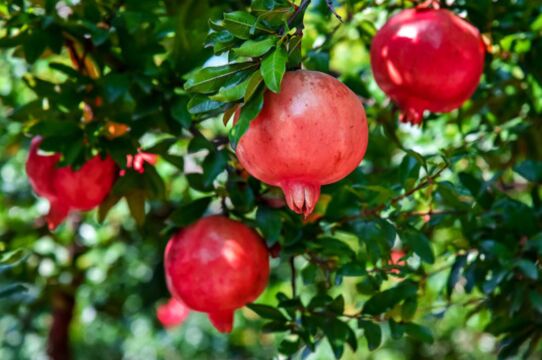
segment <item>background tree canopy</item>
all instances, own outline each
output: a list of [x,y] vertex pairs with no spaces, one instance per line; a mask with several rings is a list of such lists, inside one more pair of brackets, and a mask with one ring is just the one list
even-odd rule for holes
[[[542,312],[542,0],[454,0],[440,3],[476,26],[489,43],[482,82],[472,99],[452,113],[427,115],[421,127],[397,123],[398,111],[377,86],[370,71],[369,52],[372,37],[391,15],[417,3],[403,0],[298,1],[295,7],[286,0],[84,0],[2,0],[0,6],[0,359],[68,358],[68,339],[74,359],[276,358],[280,354],[295,358],[448,359],[542,358]],[[302,67],[333,74],[363,99],[370,128],[368,151],[360,167],[346,179],[323,188],[315,213],[306,221],[283,205],[282,193],[246,175],[231,150],[261,107],[263,91],[276,90],[284,70]],[[163,275],[163,250],[172,233],[205,215],[223,212],[258,230],[279,256],[272,260],[270,283],[255,305],[238,312],[232,335],[220,335],[201,313],[192,313],[182,326],[166,332],[156,319],[155,308],[169,298]],[[30,138],[41,134],[44,150],[62,153],[62,165],[80,166],[97,151],[110,155],[125,172],[98,211],[74,214],[54,232],[48,230],[43,219],[48,202],[33,195],[24,170]],[[160,156],[156,166],[146,164],[143,173],[126,168],[126,157],[140,150]],[[223,125],[242,103],[240,121]],[[404,254],[403,261],[390,260],[392,254]]]

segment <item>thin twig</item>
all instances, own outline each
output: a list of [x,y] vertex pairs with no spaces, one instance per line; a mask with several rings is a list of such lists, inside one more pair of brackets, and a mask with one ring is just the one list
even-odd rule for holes
[[291,277],[292,297],[293,298],[295,298],[297,293],[296,288],[296,275],[295,260],[295,256],[291,256],[290,259]]
[[343,19],[342,18],[336,11],[333,5],[333,4],[332,0],[326,0],[326,4],[331,13],[339,20],[339,22],[343,23]]

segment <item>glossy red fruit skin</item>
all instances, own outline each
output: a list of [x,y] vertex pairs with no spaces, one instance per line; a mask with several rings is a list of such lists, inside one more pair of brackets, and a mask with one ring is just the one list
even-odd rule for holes
[[50,211],[46,218],[50,230],[54,230],[67,216],[70,210],[78,210],[87,211],[101,204],[111,189],[117,175],[117,168],[113,160],[109,157],[102,159],[98,156],[94,157],[76,171],[69,167],[58,168],[57,164],[60,159],[60,154],[46,155],[39,154],[38,150],[42,140],[41,137],[35,137],[32,141],[26,166],[26,170],[31,186],[37,194],[50,201]]
[[78,210],[87,211],[92,209],[102,203],[105,198],[110,191],[117,176],[117,167],[113,160],[109,157],[103,159],[97,155],[85,163],[82,167],[75,171],[70,167],[58,168],[53,183],[59,199],[70,205],[70,207]]
[[268,253],[263,240],[258,234],[245,225],[222,216],[211,216],[202,219],[175,234],[169,241],[165,253],[165,271],[168,288],[174,297],[181,300],[193,310],[207,313],[214,326],[221,332],[230,332],[233,325],[233,314],[235,310],[255,300],[266,287],[269,274],[269,264]]
[[329,184],[340,180],[352,172],[360,163],[366,151],[368,140],[368,130],[366,116],[360,99],[346,86],[331,76],[320,72],[301,70],[286,73],[282,81],[280,93],[276,94],[269,91],[265,94],[263,110],[251,123],[248,130],[240,139],[236,152],[241,165],[253,176],[268,184],[282,188],[288,205],[293,210],[307,217],[313,211],[319,197],[321,185]]
[[459,108],[476,90],[483,72],[485,53],[485,46],[478,30],[469,23],[447,10],[441,9],[420,8],[404,10],[389,20],[378,32],[373,40],[371,50],[371,64],[375,79],[380,88],[401,108],[403,121],[415,124],[421,123],[424,111],[443,113]]
[[39,154],[39,147],[42,141],[41,137],[38,136],[33,138],[30,146],[28,159],[25,166],[27,175],[32,188],[39,195],[49,200],[52,200],[56,198],[56,192],[53,185],[54,175],[57,163],[60,159],[60,155],[56,154],[50,155],[45,155]]
[[171,328],[176,327],[182,324],[189,315],[190,309],[182,302],[177,299],[171,298],[168,302],[159,306],[156,312],[156,315],[161,324],[166,328]]

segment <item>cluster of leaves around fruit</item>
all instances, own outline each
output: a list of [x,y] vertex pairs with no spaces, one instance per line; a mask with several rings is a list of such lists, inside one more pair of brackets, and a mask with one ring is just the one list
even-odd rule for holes
[[[185,27],[208,27],[197,22],[219,11],[206,1],[186,3],[173,22],[156,13],[156,2],[126,1],[125,10],[103,9],[92,1],[82,2],[68,21],[57,16],[52,2],[46,2],[45,12],[28,12],[20,0],[20,9],[12,11],[6,28],[21,30],[0,39],[0,47],[20,50],[29,64],[35,62],[47,48],[59,54],[68,39],[75,42],[74,52],[83,63],[90,57],[101,76],[94,79],[84,66],[77,70],[63,62],[51,63],[50,67],[68,78],[63,83],[50,82],[29,74],[25,79],[38,98],[15,110],[10,119],[28,123],[27,132],[45,137],[43,149],[63,153],[63,164],[79,165],[91,156],[89,148],[100,149],[123,165],[127,154],[134,154],[139,146],[136,139],[150,130],[179,135],[188,130],[193,136],[187,153],[207,150],[202,173],[186,175],[190,187],[206,195],[196,200],[173,205],[166,216],[171,228],[186,225],[203,215],[213,199],[228,197],[232,205],[226,211],[261,231],[271,247],[279,241],[283,256],[308,260],[300,274],[305,289],[317,289],[309,301],[302,300],[298,292],[277,295],[278,306],[255,304],[250,307],[268,321],[264,330],[291,334],[280,344],[280,351],[288,355],[305,348],[310,352],[326,337],[339,358],[347,344],[354,349],[358,347],[353,325],[362,330],[370,349],[376,349],[383,340],[383,329],[388,329],[395,340],[405,335],[430,343],[433,336],[418,320],[429,311],[417,307],[430,275],[423,266],[388,265],[389,253],[399,235],[408,258],[415,254],[423,264],[435,263],[435,251],[452,259],[447,284],[447,307],[458,281],[465,278],[464,290],[479,294],[473,313],[487,307],[493,315],[488,331],[503,337],[501,356],[513,355],[526,342],[532,352],[538,344],[542,301],[539,260],[542,253],[540,229],[542,162],[525,160],[513,169],[529,181],[529,205],[511,198],[501,187],[499,175],[486,181],[475,164],[466,169],[461,163],[475,160],[481,151],[471,144],[443,151],[445,157],[425,157],[407,150],[399,168],[388,170],[384,175],[358,170],[342,182],[325,188],[315,218],[305,224],[295,215],[268,205],[274,193],[256,180],[246,179],[236,166],[234,156],[220,141],[208,141],[194,126],[201,120],[224,113],[226,121],[240,108],[240,117],[230,133],[230,143],[235,144],[261,108],[264,90],[277,91],[284,71],[297,68],[302,61],[300,46],[303,11],[284,1],[253,1],[250,11],[226,12],[221,19],[212,21],[207,43],[215,54],[228,53],[229,65],[202,68],[186,74],[184,85],[179,75],[195,67],[209,55],[196,40],[193,48],[181,41],[171,59],[165,56],[164,38],[175,30],[175,20]],[[467,110],[463,117],[474,116],[484,106],[508,116],[497,104],[486,100],[506,92],[511,105],[505,111],[521,107],[533,97],[522,92],[542,81],[536,54],[541,52],[535,38],[530,52],[522,51],[515,60],[534,74],[523,82],[512,82],[506,66],[495,72],[489,67],[486,88],[479,102]],[[141,223],[145,220],[144,201],[149,198],[163,200],[166,186],[153,167],[146,166],[144,174],[129,171],[117,182],[110,198],[100,208],[100,219],[123,196],[127,198],[134,217]],[[82,125],[77,120],[83,117],[82,104],[90,104],[96,118],[129,124],[131,136],[106,139],[103,120]],[[367,298],[359,312],[346,312],[344,296],[330,295],[347,277],[357,278],[356,291]],[[182,172],[183,158],[168,152],[179,138],[170,136],[143,150],[156,153]],[[459,231],[461,239],[450,251],[448,244],[431,243],[428,235],[450,227]],[[1,252],[0,277],[21,265],[24,252]],[[428,222],[403,202],[412,197],[431,204]],[[477,14],[479,27],[485,23],[487,1],[457,9]],[[528,128],[511,121],[499,128],[519,138],[527,136]],[[0,287],[2,299],[12,298],[24,288],[18,283]],[[446,168],[464,169],[451,183],[438,178]],[[385,137],[375,132],[372,142],[389,150],[393,136]],[[528,32],[514,19],[502,22],[502,27],[517,26],[517,34]],[[504,140],[499,133],[491,135],[499,147],[507,147],[514,140]],[[225,169],[229,175],[226,183],[215,188],[215,179]],[[539,118],[541,110],[534,102],[528,104],[530,115]],[[500,9],[496,16],[507,17],[515,13]],[[515,101],[508,88],[517,83]],[[392,280],[402,280],[398,284],[381,291]],[[158,55],[166,59],[158,64],[152,59]],[[516,38],[506,40],[513,51]],[[102,106],[92,106],[102,97]],[[95,25],[104,19],[106,27]],[[489,136],[487,129],[479,135]],[[388,111],[380,117],[392,116]]]

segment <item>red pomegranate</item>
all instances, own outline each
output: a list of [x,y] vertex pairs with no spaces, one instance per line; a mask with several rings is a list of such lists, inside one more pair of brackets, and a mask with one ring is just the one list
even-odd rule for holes
[[283,79],[280,94],[267,92],[264,99],[264,106],[257,118],[252,121],[248,130],[240,139],[236,152],[241,164],[251,175],[268,184],[282,188],[288,205],[292,210],[307,217],[312,213],[320,194],[320,186],[340,180],[353,171],[360,163],[365,153],[368,141],[368,129],[365,113],[360,99],[346,86],[332,76],[319,72],[300,70],[286,73]]
[[485,47],[479,31],[473,26],[450,11],[442,9],[419,8],[404,10],[390,19],[374,37],[371,50],[371,63],[375,79],[380,87],[402,110],[401,120],[415,124],[421,123],[424,111],[439,112],[449,112],[461,106],[474,92],[478,85],[483,71],[485,52]]
[[178,326],[182,324],[189,314],[190,310],[185,304],[177,299],[171,298],[168,302],[159,306],[157,310],[156,315],[158,319],[165,328],[170,328]]
[[268,253],[263,240],[255,232],[245,225],[222,216],[213,216],[204,218],[180,231],[169,240],[165,253],[165,271],[168,287],[175,298],[182,300],[188,307],[194,310],[207,313],[214,326],[221,332],[230,332],[233,325],[233,315],[235,310],[255,300],[265,288],[268,280],[269,270]]
[[88,211],[97,206],[105,199],[115,181],[117,168],[113,160],[109,157],[103,159],[97,156],[88,161],[79,170],[74,170],[70,167],[57,168],[57,164],[60,159],[60,154],[43,155],[38,152],[42,139],[36,136],[32,141],[26,166],[26,171],[31,185],[37,194],[49,200],[50,204],[50,209],[47,219],[50,230],[55,229],[66,217],[71,209],[76,210]]

